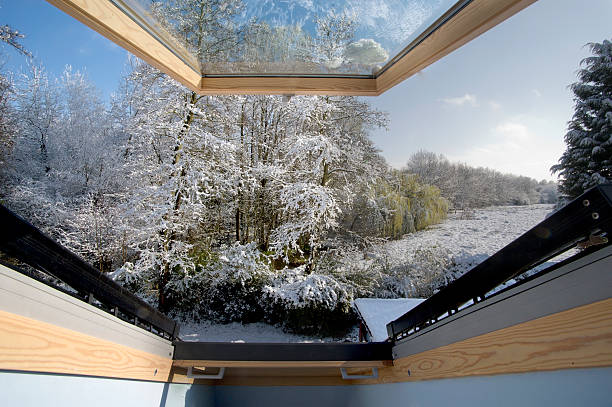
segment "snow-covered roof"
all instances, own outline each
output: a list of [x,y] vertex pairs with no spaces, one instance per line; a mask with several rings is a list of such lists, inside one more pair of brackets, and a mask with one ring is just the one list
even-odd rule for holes
[[385,341],[388,337],[386,326],[389,322],[393,321],[424,301],[424,299],[416,298],[391,299],[359,298],[354,300],[353,304],[367,328],[372,336],[372,341]]

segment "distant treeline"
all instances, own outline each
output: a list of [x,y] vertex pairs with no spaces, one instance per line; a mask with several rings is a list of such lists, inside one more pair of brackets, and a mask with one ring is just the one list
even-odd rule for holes
[[410,157],[402,172],[415,175],[421,183],[432,185],[440,189],[441,195],[449,200],[451,207],[456,209],[475,208],[497,205],[525,205],[543,203],[556,203],[558,199],[557,184],[552,181],[538,181],[529,177],[505,174],[489,168],[473,167],[463,163],[450,162],[444,155],[425,151],[419,151]]

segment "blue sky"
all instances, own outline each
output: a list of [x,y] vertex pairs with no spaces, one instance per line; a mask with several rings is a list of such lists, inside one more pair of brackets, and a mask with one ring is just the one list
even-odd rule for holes
[[573,100],[568,85],[575,81],[580,60],[590,54],[584,44],[612,38],[612,0],[540,0],[529,7],[381,96],[372,100],[375,106],[390,113],[390,132],[378,131],[373,138],[392,166],[402,166],[411,152],[422,149],[445,154],[450,159],[541,179],[554,179],[548,170],[558,159],[564,150],[563,136],[573,112]]
[[[376,107],[390,113],[389,131],[375,131],[373,138],[391,165],[401,167],[413,152],[423,149],[444,154],[451,159],[541,179],[554,179],[548,169],[556,162],[564,149],[563,136],[573,109],[572,95],[567,86],[574,81],[580,60],[590,54],[584,44],[612,38],[612,0],[539,0],[533,5],[379,97],[367,99]],[[115,90],[127,59],[128,53],[43,0],[0,0],[0,24],[8,24],[26,34],[24,44],[53,75],[59,75],[67,64],[78,70],[84,70],[106,98]],[[9,59],[6,68],[16,70],[25,63],[24,58],[8,49]]]
[[[128,53],[124,50],[55,7],[43,0],[0,0],[0,24],[7,24],[26,35],[22,42],[25,46],[47,70],[52,75],[60,75],[66,65],[71,65],[74,70],[85,71],[91,81],[95,83],[107,100],[109,96],[117,87],[126,62]],[[26,59],[7,47],[6,52],[10,55],[6,68],[17,71],[21,68],[25,69]]]

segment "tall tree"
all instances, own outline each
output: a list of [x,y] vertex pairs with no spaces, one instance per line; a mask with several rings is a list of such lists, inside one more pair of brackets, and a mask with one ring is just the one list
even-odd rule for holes
[[116,176],[116,157],[120,155],[117,146],[121,144],[109,124],[108,115],[97,89],[79,72],[74,72],[68,67],[59,79],[48,78],[43,67],[32,65],[30,72],[21,76],[15,87],[13,108],[18,124],[13,148],[5,169],[8,175],[1,194],[9,205],[65,245],[106,271],[111,269],[111,259],[117,246],[115,237],[113,208],[117,205],[115,194],[119,188],[122,178]]
[[583,67],[578,73],[579,80],[570,86],[575,96],[575,112],[569,124],[565,139],[567,148],[557,164],[550,168],[554,172],[559,173],[561,179],[559,188],[562,194],[568,198],[574,198],[592,186],[612,181],[612,41],[605,40],[601,43],[590,43],[589,47],[594,55],[583,59],[581,63]]
[[[18,122],[13,104],[15,89],[12,76],[4,72],[3,67],[5,55],[1,46],[0,48],[0,148],[0,177],[6,176],[6,160],[13,148]],[[26,36],[6,24],[0,27],[0,45],[7,44],[26,57],[31,57],[30,52],[24,48],[20,41]]]

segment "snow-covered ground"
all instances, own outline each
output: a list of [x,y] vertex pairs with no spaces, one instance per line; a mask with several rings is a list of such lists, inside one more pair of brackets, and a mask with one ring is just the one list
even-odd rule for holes
[[[423,231],[408,235],[400,240],[387,242],[376,250],[376,255],[380,255],[382,249],[389,258],[406,261],[422,248],[438,248],[458,262],[469,268],[485,259],[543,220],[552,211],[553,205],[530,205],[532,206],[495,207],[476,210],[468,215],[460,212],[450,215],[447,221]],[[185,323],[181,325],[181,339],[188,341],[271,342],[324,342],[349,340],[356,341],[359,337],[356,329],[345,338],[318,338],[285,333],[281,328],[261,323],[246,324],[234,323],[224,325],[208,322],[200,323]]]
[[219,324],[206,321],[199,323],[181,323],[181,329],[180,338],[185,341],[226,342],[242,342],[291,343],[300,342],[304,343],[348,341],[353,342],[358,341],[358,328],[356,327],[344,338],[316,337],[311,337],[293,334],[285,332],[279,327],[263,323],[239,324],[241,323]]
[[413,253],[422,248],[439,248],[447,251],[455,260],[472,264],[480,262],[501,249],[540,222],[552,211],[553,205],[543,205],[494,207],[475,210],[468,214],[461,212],[451,213],[446,222],[412,234],[407,235],[402,239],[388,242],[383,246],[392,257],[399,258],[405,257],[407,253]]

